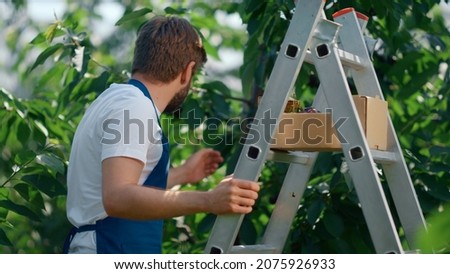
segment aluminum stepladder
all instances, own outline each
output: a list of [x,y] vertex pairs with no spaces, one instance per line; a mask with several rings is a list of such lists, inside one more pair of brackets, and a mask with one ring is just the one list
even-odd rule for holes
[[[342,143],[342,151],[349,168],[352,179],[375,249],[377,253],[405,253],[376,170],[374,163],[381,163],[402,226],[410,249],[415,249],[414,241],[417,231],[425,228],[425,221],[412,184],[392,122],[388,115],[388,151],[370,150],[363,132],[347,80],[347,72],[352,77],[359,95],[384,98],[373,67],[363,34],[368,18],[352,9],[345,9],[333,15],[334,21],[327,20],[323,11],[325,0],[299,0],[264,93],[249,132],[254,136],[273,136],[275,128],[261,122],[265,119],[276,118],[278,123],[291,91],[304,61],[312,63],[316,68],[320,83],[313,105],[318,110],[332,109],[334,123],[340,117],[347,117],[347,121],[341,125],[340,131],[345,139]],[[319,152],[302,152],[276,153],[270,150],[270,137],[248,140],[244,145],[233,177],[256,181],[266,160],[270,160],[290,163],[274,209],[260,244],[234,247],[234,243],[244,216],[236,214],[218,215],[204,253],[281,253],[288,235],[316,159]]]

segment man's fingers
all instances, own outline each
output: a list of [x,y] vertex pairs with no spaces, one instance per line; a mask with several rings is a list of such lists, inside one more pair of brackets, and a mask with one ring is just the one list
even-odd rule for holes
[[206,164],[206,169],[216,169],[220,166],[219,165],[218,163],[211,163],[207,165]]
[[255,203],[255,201],[258,197],[258,192],[260,188],[259,184],[255,182],[244,180],[239,180],[233,179],[233,183],[235,188],[235,192],[231,199],[233,204],[238,205],[238,210],[243,210],[246,212],[250,212],[252,207]]
[[219,151],[214,150],[210,149],[212,150],[208,151],[209,153],[209,158],[211,161],[218,162],[223,162],[223,160],[224,160]]
[[245,199],[251,199],[256,200],[258,197],[258,192],[254,190],[240,188],[236,188],[238,189],[234,190],[234,196]]
[[252,207],[250,206],[242,206],[236,205],[238,206],[235,206],[232,210],[233,213],[240,214],[247,214],[251,212],[252,212]]
[[235,203],[241,206],[248,207],[252,207],[255,203],[255,199],[249,198],[240,197],[236,199]]
[[232,180],[239,188],[246,189],[258,192],[260,189],[260,184],[256,182],[247,180],[233,178]]
[[260,184],[256,182],[242,179],[238,179],[234,178],[230,175],[223,179],[221,183],[215,190],[214,193],[217,195],[215,199],[217,207],[215,211],[216,214],[224,214],[229,213],[246,214],[251,212],[256,200],[258,197],[258,192],[260,189]]
[[219,155],[221,154],[213,156],[209,155],[211,156],[206,160],[206,164],[222,163],[224,159]]

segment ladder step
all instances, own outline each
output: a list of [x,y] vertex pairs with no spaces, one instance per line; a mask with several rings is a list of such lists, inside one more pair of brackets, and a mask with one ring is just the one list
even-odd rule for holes
[[272,254],[277,253],[276,248],[272,247],[272,246],[260,244],[261,245],[241,245],[233,246],[230,253],[235,254]]
[[[288,151],[274,150],[270,150],[268,154],[267,159],[275,162],[303,164],[304,165],[308,164],[311,158],[309,153],[298,151]],[[375,162],[383,164],[388,164],[397,162],[397,157],[395,153],[389,151],[371,150],[372,156]]]
[[[365,67],[361,60],[359,56],[353,54],[340,49],[338,49],[338,54],[342,63],[343,67],[349,67],[355,70],[361,70],[365,68]],[[307,50],[305,57],[305,61],[310,64],[313,64],[313,58],[312,54],[310,50]]]
[[305,165],[309,163],[310,159],[310,155],[307,153],[299,151],[295,151],[295,152],[291,151],[271,150],[269,150],[269,152],[267,156],[267,160],[270,160],[275,162],[288,163],[304,164]]
[[392,152],[388,151],[372,150],[371,149],[371,153],[373,158],[376,163],[387,164],[394,163],[398,160],[396,154]]

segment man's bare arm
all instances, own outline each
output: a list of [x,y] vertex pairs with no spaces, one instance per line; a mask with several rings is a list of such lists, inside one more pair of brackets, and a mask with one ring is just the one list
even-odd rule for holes
[[114,157],[105,159],[102,163],[103,204],[108,215],[111,216],[132,219],[161,219],[201,212],[210,212],[216,214],[236,213],[243,214],[251,212],[252,208],[258,195],[259,187],[258,183],[244,180],[240,180],[229,177],[225,179],[214,189],[208,192],[186,191],[168,191],[155,188],[140,186],[137,184],[143,168],[143,163],[135,159],[124,157]]

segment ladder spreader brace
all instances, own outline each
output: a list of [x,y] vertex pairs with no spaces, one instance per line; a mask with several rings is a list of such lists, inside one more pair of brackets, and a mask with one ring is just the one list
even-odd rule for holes
[[[276,118],[278,123],[304,61],[311,63],[315,66],[320,82],[313,105],[317,109],[322,112],[329,108],[333,109],[333,117],[334,123],[340,117],[347,117],[347,121],[339,128],[346,140],[341,140],[342,149],[375,249],[377,253],[404,253],[402,245],[374,164],[375,162],[381,164],[402,226],[410,249],[415,249],[414,241],[417,231],[425,228],[425,221],[412,184],[392,122],[388,115],[387,151],[370,150],[363,132],[347,80],[347,73],[352,77],[358,94],[384,99],[366,44],[363,32],[369,19],[351,8],[344,9],[334,14],[334,21],[327,20],[323,11],[325,0],[298,0],[297,4],[265,91],[248,133],[257,136],[273,136],[276,129],[257,122],[267,118]],[[217,217],[204,253],[281,253],[285,243],[318,154],[318,152],[307,152],[295,151],[284,153],[270,151],[270,144],[264,137],[257,140],[246,140],[234,172],[234,177],[254,181],[259,178],[263,165],[267,159],[290,163],[274,209],[260,244],[243,246],[233,246],[244,216],[237,214],[221,215]]]

